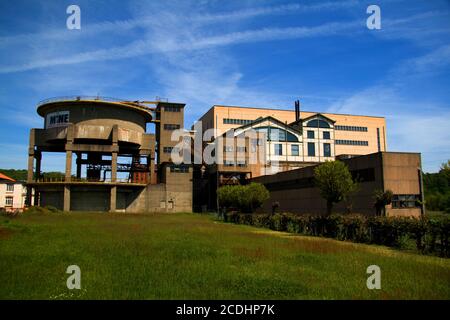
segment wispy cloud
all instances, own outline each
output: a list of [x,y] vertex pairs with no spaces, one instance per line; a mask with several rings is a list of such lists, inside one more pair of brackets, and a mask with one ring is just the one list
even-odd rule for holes
[[103,61],[127,58],[156,53],[187,50],[187,51],[207,49],[214,47],[232,45],[234,44],[304,38],[318,36],[329,36],[347,32],[351,30],[355,32],[362,26],[360,21],[346,23],[329,23],[313,27],[271,28],[266,28],[255,30],[251,30],[207,37],[199,37],[191,39],[167,39],[163,42],[158,42],[154,40],[137,40],[127,45],[84,52],[68,56],[40,59],[19,65],[7,66],[0,67],[0,73],[8,73],[26,71],[39,68],[62,65],[74,64],[101,60]]
[[[16,45],[27,45],[40,42],[54,40],[63,41],[74,40],[81,37],[88,37],[104,33],[112,32],[117,33],[125,32],[137,28],[147,28],[155,23],[155,17],[152,16],[138,18],[112,21],[107,21],[99,23],[84,25],[81,31],[74,32],[64,29],[52,29],[46,32],[36,33],[21,34],[10,36],[0,37],[0,47]],[[185,23],[207,24],[233,21],[271,15],[303,13],[318,11],[327,11],[336,10],[354,7],[359,3],[355,0],[327,2],[316,4],[290,4],[275,6],[261,7],[257,7],[221,13],[214,13],[196,14],[177,16]]]

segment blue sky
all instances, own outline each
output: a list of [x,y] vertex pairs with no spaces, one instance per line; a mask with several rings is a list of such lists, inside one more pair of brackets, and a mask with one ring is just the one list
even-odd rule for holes
[[[43,126],[43,121],[35,112],[36,102],[49,97],[71,95],[97,95],[134,100],[151,100],[157,96],[187,104],[185,123],[187,128],[213,104],[237,105],[286,109],[293,108],[293,101],[300,97],[303,110],[374,115],[386,116],[387,121],[388,150],[421,152],[424,170],[428,172],[437,171],[441,163],[450,158],[450,1],[356,1],[352,0],[330,1],[187,1],[113,1],[16,0],[12,2],[0,1],[0,168],[25,168],[29,129]],[[81,7],[81,30],[67,30],[66,25],[66,9],[72,3]],[[366,26],[366,9],[372,3],[381,7],[381,30],[369,30]],[[59,155],[43,154],[43,170],[62,170],[64,163]]]

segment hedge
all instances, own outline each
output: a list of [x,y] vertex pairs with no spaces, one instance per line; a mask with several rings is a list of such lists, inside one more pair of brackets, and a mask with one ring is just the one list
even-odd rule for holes
[[227,212],[224,217],[224,221],[266,228],[278,231],[325,237],[362,243],[383,245],[391,247],[404,248],[412,245],[422,254],[437,254],[443,257],[450,257],[449,237],[450,231],[450,217],[437,219],[429,218],[395,217],[367,217],[360,215],[332,215],[328,216],[300,215],[285,213],[271,215],[265,214],[245,214],[234,212]]

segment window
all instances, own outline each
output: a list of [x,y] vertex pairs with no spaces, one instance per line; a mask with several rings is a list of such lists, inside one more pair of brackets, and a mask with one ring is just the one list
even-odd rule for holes
[[225,160],[224,161],[224,166],[231,167],[229,166],[234,166],[234,162],[233,161]]
[[276,144],[274,145],[275,151],[275,155],[281,155],[283,154],[282,149],[282,144]]
[[226,145],[223,147],[223,151],[226,152],[233,152],[233,148],[234,150],[233,146]]
[[172,151],[177,152],[179,152],[179,149],[174,147],[164,147],[163,150],[164,153],[172,153]]
[[180,112],[181,110],[181,108],[177,106],[164,106],[164,111],[169,112]]
[[13,192],[14,190],[14,184],[7,184],[7,186],[6,191],[9,192]]
[[299,141],[296,135],[283,129],[273,127],[269,126],[269,127],[265,126],[264,127],[260,127],[254,128],[256,131],[260,132],[265,133],[268,141],[282,141],[295,142],[299,142]]
[[294,156],[298,156],[299,154],[299,145],[291,145],[291,155]]
[[315,156],[315,144],[310,142],[308,142],[308,156]]
[[164,129],[167,130],[175,130],[180,129],[180,125],[178,124],[164,124]]
[[337,130],[346,131],[352,131],[367,132],[368,130],[368,128],[366,127],[355,126],[339,125],[335,125],[335,129]]
[[314,136],[314,131],[307,131],[307,138],[312,139],[314,139],[315,135]]
[[246,151],[246,147],[244,146],[237,146],[236,148],[236,152],[239,153],[245,153]]
[[324,157],[331,157],[331,147],[329,143],[324,143],[323,145],[324,153]]
[[247,165],[245,161],[237,161],[237,166],[240,167],[246,167]]
[[350,140],[336,140],[335,143],[339,145],[346,145],[363,146],[368,146],[368,141],[364,141]]
[[6,197],[5,200],[5,206],[12,206],[13,204],[13,197]]
[[170,168],[170,172],[177,173],[188,173],[189,171],[189,166],[185,165],[171,165]]
[[418,201],[420,199],[419,195],[393,195],[392,202],[392,208],[400,209],[405,208],[411,208],[420,207],[420,205]]
[[330,132],[328,131],[324,131],[323,134],[323,139],[329,140],[330,138]]
[[243,125],[248,124],[254,121],[255,120],[242,119],[238,119],[224,118],[223,120],[223,124],[234,124]]
[[319,119],[314,119],[316,120],[312,120],[307,123],[307,127],[324,128],[330,128],[330,125],[326,121]]

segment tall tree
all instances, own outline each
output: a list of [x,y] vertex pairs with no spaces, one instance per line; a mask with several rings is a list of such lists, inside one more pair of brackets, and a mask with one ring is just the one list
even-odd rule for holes
[[357,188],[357,183],[353,181],[351,174],[346,165],[340,161],[328,161],[316,167],[314,171],[315,184],[319,189],[322,196],[327,202],[327,215],[331,214],[332,210],[334,204],[346,199],[347,196]]

